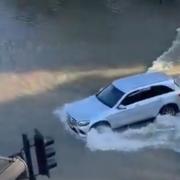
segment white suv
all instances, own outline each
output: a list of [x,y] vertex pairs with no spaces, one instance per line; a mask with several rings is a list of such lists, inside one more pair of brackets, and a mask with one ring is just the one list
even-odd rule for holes
[[67,122],[71,129],[75,132],[80,135],[86,135],[88,131],[92,128],[99,128],[107,126],[113,129],[125,126],[130,125],[144,121],[148,119],[155,118],[159,114],[163,115],[166,114],[175,115],[179,111],[180,107],[180,88],[173,78],[163,73],[157,72],[151,73],[145,73],[131,76],[119,79],[114,81],[109,85],[102,89],[96,94],[79,101],[73,103],[68,105],[66,110],[68,118],[67,117]]

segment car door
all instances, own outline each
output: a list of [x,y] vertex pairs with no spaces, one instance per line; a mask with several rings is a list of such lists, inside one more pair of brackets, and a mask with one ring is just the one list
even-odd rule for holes
[[129,94],[124,98],[120,104],[116,109],[114,114],[109,117],[112,127],[115,128],[125,125],[126,125],[138,122],[152,117],[155,116],[157,110],[161,105],[161,99],[156,97],[155,96],[154,90],[153,90],[150,88],[146,88],[141,90],[135,91]]
[[144,99],[139,102],[140,104],[141,110],[146,113],[142,113],[146,116],[141,118],[147,119],[146,118],[156,117],[159,113],[160,109],[167,103],[169,102],[173,102],[172,99],[173,101],[174,94],[174,90],[169,87],[168,87],[164,85],[155,85],[151,87],[150,90],[146,91],[143,92]]

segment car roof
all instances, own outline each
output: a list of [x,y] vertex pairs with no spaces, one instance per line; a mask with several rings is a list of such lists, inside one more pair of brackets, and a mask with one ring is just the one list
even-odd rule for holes
[[142,88],[148,86],[148,85],[150,86],[154,84],[162,83],[166,83],[164,82],[171,80],[171,77],[161,72],[151,72],[147,73],[144,73],[130,76],[115,80],[114,82],[113,80],[113,85],[117,88],[124,92],[128,92],[142,87]]

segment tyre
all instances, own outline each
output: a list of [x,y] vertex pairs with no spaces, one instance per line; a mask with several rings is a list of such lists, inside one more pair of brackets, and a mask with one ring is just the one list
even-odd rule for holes
[[164,106],[160,111],[160,114],[163,115],[168,115],[175,116],[177,114],[178,110],[179,109],[175,106],[177,105],[168,105]]
[[100,122],[95,124],[89,129],[95,129],[98,133],[102,133],[110,129],[111,129],[110,124],[106,122]]

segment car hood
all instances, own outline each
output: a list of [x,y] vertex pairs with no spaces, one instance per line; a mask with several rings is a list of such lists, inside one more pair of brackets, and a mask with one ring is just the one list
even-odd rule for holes
[[77,101],[68,105],[66,109],[66,112],[71,116],[78,121],[84,120],[88,120],[92,121],[92,120],[101,116],[110,109],[110,108],[102,103],[94,96],[94,95],[79,101]]

